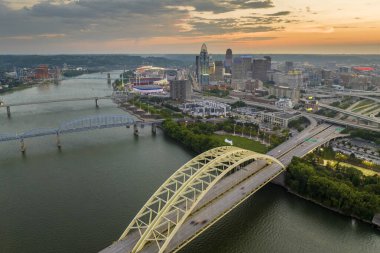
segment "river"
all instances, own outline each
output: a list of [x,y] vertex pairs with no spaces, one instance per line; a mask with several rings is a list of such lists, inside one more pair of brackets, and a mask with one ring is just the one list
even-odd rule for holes
[[[192,157],[191,153],[167,138],[159,131],[156,136],[152,136],[149,128],[142,129],[140,137],[133,137],[132,129],[117,128],[65,135],[61,137],[62,149],[58,150],[55,145],[55,140],[53,136],[26,140],[26,152],[24,156],[19,152],[19,142],[0,143],[0,253],[36,252],[97,252],[117,239],[139,209],[160,184],[178,168]],[[354,252],[369,253],[380,252],[380,233],[368,225],[337,214],[289,194],[278,186],[268,185],[183,249],[181,253],[258,252],[282,252],[286,253],[305,252],[311,253],[328,252],[341,253]],[[0,113],[0,133],[22,132],[33,128],[57,127],[60,123],[86,116],[98,114],[117,114],[124,113],[109,100],[101,100],[99,109],[95,108],[94,101],[88,101],[37,105],[11,108],[13,117],[8,120],[4,107]],[[45,85],[11,93],[2,96],[3,101],[11,103],[62,98],[111,95],[112,91],[105,80],[89,80],[73,79],[64,81],[59,85]],[[83,77],[105,77],[105,74],[91,74]],[[119,72],[113,72],[114,77]]]

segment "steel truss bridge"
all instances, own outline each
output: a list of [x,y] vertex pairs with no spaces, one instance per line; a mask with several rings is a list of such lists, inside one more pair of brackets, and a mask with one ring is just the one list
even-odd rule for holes
[[30,105],[43,104],[52,103],[67,102],[84,101],[88,101],[93,100],[95,101],[107,99],[112,99],[116,96],[112,95],[108,96],[96,97],[86,97],[70,98],[54,99],[50,100],[32,101],[28,102],[12,103],[8,103],[10,104],[5,103],[2,105],[0,105],[0,107],[6,107],[23,106]]
[[0,142],[19,140],[43,136],[56,135],[58,136],[64,134],[94,130],[98,129],[111,128],[117,127],[128,126],[140,124],[147,124],[135,120],[131,117],[127,115],[97,115],[95,116],[86,117],[71,121],[62,123],[58,128],[42,128],[34,129],[21,133],[0,133]]
[[279,165],[285,170],[284,165],[274,157],[231,146],[215,148],[197,156],[185,164],[170,177],[152,196],[138,213],[121,236],[119,242],[131,235],[134,239],[127,252],[139,252],[148,244],[154,244],[154,248],[153,252],[164,252],[181,227],[197,206],[205,197],[210,190],[220,181],[230,174],[238,171],[254,161],[260,160],[264,161],[268,164],[275,163]]
[[118,241],[104,249],[99,253],[134,253],[139,252],[149,253],[176,252],[213,225],[253,194],[272,180],[276,180],[279,184],[283,184],[285,167],[289,165],[294,156],[301,157],[334,139],[347,136],[340,133],[341,129],[336,126],[328,124],[317,125],[317,121],[313,120],[311,125],[298,135],[272,150],[266,155],[260,154],[232,146],[215,148],[197,156],[184,165],[163,183],[147,202],[143,206],[122,234]]

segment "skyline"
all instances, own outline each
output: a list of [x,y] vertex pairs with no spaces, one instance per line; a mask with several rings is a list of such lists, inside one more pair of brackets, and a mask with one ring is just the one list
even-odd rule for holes
[[0,54],[69,54],[74,53],[116,54],[120,53],[129,54],[191,54],[198,53],[202,43],[206,43],[211,54],[224,54],[227,48],[232,48],[235,54],[255,53],[262,54],[380,54],[380,18],[376,12],[380,7],[380,2],[373,0],[350,2],[342,0],[332,0],[326,5],[314,0],[307,1],[295,0],[288,4],[286,0],[224,0],[220,1],[212,0],[203,1],[199,0],[163,0],[158,2],[151,0],[112,0],[108,1],[94,0],[54,0],[48,1],[28,0],[0,1]]

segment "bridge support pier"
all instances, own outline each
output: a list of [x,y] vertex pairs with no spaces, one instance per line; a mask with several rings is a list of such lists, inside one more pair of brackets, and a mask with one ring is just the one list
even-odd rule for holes
[[134,128],[133,126],[134,131],[134,135],[137,136],[139,135],[139,132],[137,124],[134,124]]
[[96,108],[99,108],[98,102],[98,98],[95,99],[95,104]]
[[156,134],[157,130],[157,126],[154,122],[152,125],[152,133],[155,134]]
[[20,145],[20,151],[24,154],[26,151],[26,147],[24,141],[24,139],[21,139],[20,142],[21,147]]
[[10,106],[7,106],[6,109],[7,111],[7,115],[9,119],[11,116]]
[[61,149],[61,145],[60,136],[58,133],[56,136],[56,142],[58,149]]
[[110,73],[107,73],[107,84],[110,85],[111,85],[111,77]]

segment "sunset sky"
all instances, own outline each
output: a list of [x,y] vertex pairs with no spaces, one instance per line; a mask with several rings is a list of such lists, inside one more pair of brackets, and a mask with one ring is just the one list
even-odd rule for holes
[[235,53],[328,53],[349,54],[353,53],[380,54],[380,0],[328,0],[199,0],[53,0],[49,1],[33,0],[0,0],[0,54],[27,54],[82,53],[127,53],[131,54],[168,53],[198,53],[203,42],[207,43],[210,53],[224,53],[227,48],[232,48]]

